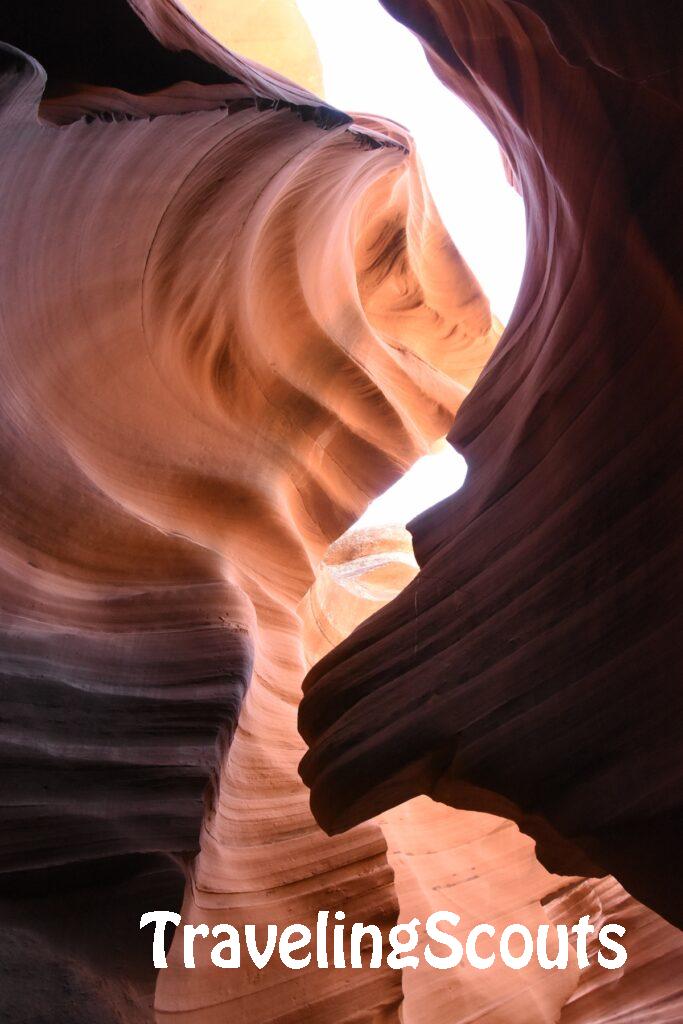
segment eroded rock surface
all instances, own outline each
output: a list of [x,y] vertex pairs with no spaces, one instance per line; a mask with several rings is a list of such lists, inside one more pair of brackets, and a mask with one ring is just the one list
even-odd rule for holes
[[[530,259],[513,322],[469,398],[498,338],[485,298],[440,225],[407,134],[389,122],[337,112],[300,86],[223,48],[174,0],[68,0],[47,10],[10,0],[0,10],[0,238],[0,375],[2,679],[0,894],[6,953],[0,991],[9,1022],[149,1022],[155,985],[148,934],[137,931],[142,911],[181,907],[185,922],[311,923],[323,906],[382,928],[448,906],[471,921],[573,922],[582,913],[625,921],[634,936],[624,972],[511,973],[354,971],[217,970],[198,941],[196,969],[185,969],[177,940],[155,992],[158,1018],[178,1024],[348,1022],[535,1024],[635,1020],[675,1024],[681,1019],[680,934],[650,908],[674,921],[677,911],[677,641],[681,314],[677,291],[680,97],[664,3],[596,13],[590,5],[461,0],[388,4],[421,34],[438,74],[479,111],[501,142],[510,179],[525,197]],[[341,536],[365,506],[453,424],[451,438],[470,464],[466,488],[412,525],[419,575],[403,531]],[[312,664],[301,720],[310,753],[296,730],[301,681]]]
[[[614,878],[559,877],[548,872],[538,861],[534,842],[509,819],[475,811],[456,809],[421,795],[372,819],[382,829],[393,873],[400,922],[415,918],[424,923],[432,912],[451,911],[461,919],[456,932],[462,940],[472,927],[486,920],[500,933],[509,924],[524,924],[534,936],[541,927],[567,926],[570,937],[569,962],[565,971],[543,969],[535,958],[524,970],[512,971],[499,961],[483,972],[465,961],[451,971],[436,970],[424,962],[424,940],[417,948],[419,967],[403,971],[401,1019],[408,1024],[452,1024],[455,1020],[487,1024],[545,1024],[554,1021],[588,1024],[597,1020],[678,1022],[682,1006],[680,976],[683,965],[683,944],[679,930],[630,897]],[[319,659],[348,632],[393,599],[417,573],[408,532],[400,527],[350,531],[329,549],[303,607],[305,646]],[[627,963],[617,971],[606,970],[596,961],[599,945],[595,936],[610,921],[626,928]],[[596,930],[587,947],[589,966],[579,969],[571,928],[586,914]]]
[[610,872],[636,898],[672,921],[680,921],[681,515],[681,249],[679,224],[681,161],[680,69],[671,61],[672,9],[667,3],[571,6],[559,2],[509,3],[504,0],[395,1],[386,7],[420,35],[436,73],[474,108],[498,138],[527,209],[528,259],[516,309],[495,354],[457,415],[449,437],[470,467],[463,489],[410,524],[420,573],[404,592],[313,668],[307,679],[299,724],[310,748],[301,768],[317,819],[333,834],[421,793],[453,805],[506,815],[537,839],[539,856],[550,869],[569,874]]
[[[225,50],[172,1],[88,4],[71,1],[39,14],[33,5],[9,2],[0,14],[0,179],[3,193],[0,355],[3,391],[0,443],[5,488],[0,525],[0,584],[3,602],[2,869],[3,919],[16,930],[13,977],[31,976],[38,949],[48,965],[30,1012],[73,1021],[75,1011],[130,1021],[149,1018],[153,983],[149,934],[137,932],[141,911],[179,906],[189,856],[202,846],[185,894],[186,916],[231,913],[288,923],[334,899],[358,919],[394,922],[397,906],[382,832],[370,824],[332,842],[315,824],[296,767],[305,750],[295,723],[305,663],[298,609],[327,547],[391,481],[442,434],[497,340],[487,302],[441,226],[405,132],[376,118],[352,120],[294,84]],[[400,976],[388,970],[322,979],[216,971],[208,982],[200,967],[166,974],[156,1000],[165,1019],[231,1020],[378,1019],[394,1014],[401,998]],[[8,994],[6,1017],[19,1021],[26,1005],[20,990]]]

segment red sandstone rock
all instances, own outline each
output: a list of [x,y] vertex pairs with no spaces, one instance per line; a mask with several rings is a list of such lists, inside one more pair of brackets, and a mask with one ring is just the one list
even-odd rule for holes
[[[221,49],[172,0],[133,4],[150,32],[121,1],[96,6],[69,0],[40,16],[23,4],[8,2],[0,14],[0,52],[0,179],[3,191],[0,362],[4,398],[0,434],[5,487],[0,528],[4,668],[2,762],[6,809],[0,847],[5,920],[16,928],[14,979],[35,971],[36,947],[50,965],[35,1000],[68,1020],[148,1017],[152,980],[149,934],[137,931],[141,911],[179,905],[180,859],[202,846],[185,899],[187,916],[230,911],[254,921],[272,913],[283,924],[336,899],[354,919],[392,923],[398,909],[382,832],[374,823],[332,842],[315,824],[296,768],[305,748],[295,725],[305,663],[298,609],[325,550],[375,496],[443,433],[497,339],[487,303],[441,226],[405,132],[374,117],[353,122],[302,89]],[[166,974],[157,999],[165,1015],[271,1020],[378,1018],[395,1012],[402,996],[399,974],[365,971],[353,986],[342,976],[300,977],[214,971],[209,981],[199,969]],[[28,1004],[20,985],[5,1016],[22,1021]],[[65,994],[75,986],[84,993],[74,1008]]]
[[[1,900],[8,979],[0,984],[7,1021],[149,1021],[153,979],[142,911],[181,904],[181,855],[201,851],[187,871],[184,921],[310,921],[323,905],[382,928],[448,905],[468,920],[573,921],[584,911],[625,921],[636,937],[620,976],[532,971],[519,982],[508,974],[409,972],[219,971],[199,952],[195,972],[180,967],[176,942],[156,994],[159,1018],[179,1024],[219,1021],[297,1022],[479,1020],[494,1024],[681,1019],[680,934],[608,878],[580,880],[588,854],[672,919],[676,668],[674,659],[676,467],[680,310],[675,292],[678,110],[671,38],[661,4],[609,16],[581,3],[568,19],[559,3],[512,5],[499,0],[395,4],[424,36],[438,72],[480,111],[502,143],[510,179],[524,194],[530,228],[529,262],[514,320],[451,433],[471,465],[466,489],[413,525],[421,574],[383,611],[378,610],[412,575],[406,535],[354,536],[327,550],[367,503],[444,432],[493,349],[497,334],[478,286],[444,235],[404,132],[378,118],[349,118],[292,83],[221,48],[172,0],[94,4],[68,0],[37,16],[29,4],[7,0],[0,13],[0,35],[22,50],[0,49],[0,178],[3,187],[0,354],[3,394],[0,447],[6,485],[0,522],[3,677]],[[304,762],[315,812],[328,829],[363,823],[331,839],[316,826],[296,768],[305,748],[295,726],[304,670],[372,611],[377,615],[313,671],[301,721],[314,747]],[[539,837],[543,861],[570,877],[554,878],[536,859],[529,833]]]
[[[454,1021],[474,1021],[501,1024],[561,1021],[579,1022],[637,1020],[677,1022],[681,1010],[680,973],[683,962],[683,945],[679,931],[633,900],[613,878],[595,879],[559,878],[548,873],[536,860],[534,843],[510,821],[487,814],[451,808],[421,796],[375,818],[387,842],[387,857],[393,870],[399,921],[426,920],[431,913],[447,910],[459,916],[458,934],[462,940],[472,926],[486,920],[500,933],[507,924],[524,924],[534,936],[540,926],[565,926],[570,930],[583,915],[588,915],[596,931],[588,946],[589,966],[580,971],[572,945],[566,971],[545,971],[535,960],[517,973],[499,962],[483,972],[464,962],[452,971],[438,971],[424,963],[424,942],[417,947],[422,961],[417,969],[402,972],[402,1020],[411,1024],[450,1024]],[[404,588],[417,569],[412,560],[408,534],[403,529],[374,529],[349,532],[329,549],[302,609],[306,646],[319,658],[349,630]],[[597,962],[597,931],[611,920],[626,927],[627,963],[617,971],[604,970]]]
[[498,348],[455,420],[450,439],[470,466],[463,489],[410,524],[421,572],[405,591],[310,671],[299,724],[310,748],[301,768],[318,821],[333,834],[423,792],[458,807],[502,813],[539,840],[539,857],[555,871],[612,872],[634,896],[671,920],[680,920],[681,502],[680,448],[683,313],[678,285],[681,263],[680,201],[681,149],[680,77],[671,64],[672,31],[665,3],[570,7],[558,2],[517,4],[499,0],[396,0],[385,5],[420,35],[437,74],[476,110],[500,142],[525,201],[528,227],[528,261],[515,311]]

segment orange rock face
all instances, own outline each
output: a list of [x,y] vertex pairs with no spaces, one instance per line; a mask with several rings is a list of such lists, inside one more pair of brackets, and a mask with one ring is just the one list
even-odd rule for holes
[[[313,582],[320,557],[374,496],[443,434],[496,340],[487,303],[441,226],[404,131],[371,117],[355,123],[294,85],[225,51],[171,2],[92,7],[74,2],[40,20],[15,3],[4,8],[1,93],[2,264],[2,455],[6,485],[1,534],[4,676],[3,784],[9,809],[2,839],[3,916],[11,930],[13,969],[5,994],[7,1020],[25,1020],[29,998],[20,979],[38,974],[37,947],[49,966],[31,989],[33,1019],[49,1004],[67,1020],[149,1019],[153,981],[149,935],[137,930],[142,911],[180,905],[181,856],[202,849],[189,873],[185,917],[290,922],[328,903],[358,920],[392,924],[398,909],[382,832],[372,824],[332,841],[316,826],[296,767],[305,750],[296,728],[297,702],[306,665],[298,606]],[[161,1014],[186,1019],[300,1020],[391,1017],[401,999],[400,974],[368,971],[353,985],[340,976],[205,971],[165,971],[156,1000]]]
[[[412,1024],[476,1020],[490,1024],[566,1022],[618,1021],[653,1016],[673,1023],[678,1020],[681,1005],[680,970],[683,965],[683,944],[679,931],[629,896],[613,877],[598,879],[553,876],[537,861],[534,842],[509,820],[484,813],[452,808],[421,795],[373,819],[383,833],[394,878],[399,921],[406,922],[416,917],[423,922],[433,913],[446,910],[459,916],[458,933],[462,939],[471,928],[486,920],[500,933],[508,924],[523,924],[534,935],[539,928],[570,927],[587,914],[598,931],[605,923],[618,922],[627,929],[628,960],[624,967],[612,973],[596,965],[598,946],[593,936],[588,946],[589,968],[580,969],[574,946],[570,948],[566,971],[545,971],[535,960],[516,973],[499,962],[484,972],[465,962],[452,971],[437,971],[424,963],[424,942],[417,947],[421,961],[417,969],[403,971],[401,1019]],[[343,635],[396,597],[417,573],[407,530],[383,528],[349,532],[329,549],[303,607],[304,637],[317,659],[340,642]]]
[[[677,409],[679,307],[672,280],[677,251],[674,84],[659,11],[612,25],[581,4],[570,24],[558,4],[512,6],[500,0],[392,4],[422,34],[438,73],[479,110],[498,137],[529,214],[529,262],[516,314],[499,348],[487,301],[439,222],[409,136],[392,122],[339,113],[297,84],[220,46],[176,0],[67,0],[39,13],[23,0],[7,0],[0,12],[0,375],[2,677],[0,899],[3,928],[2,1020],[129,1024],[156,1019],[178,1024],[486,1021],[495,1024],[681,1019],[680,934],[649,907],[673,919],[676,724],[673,664]],[[217,968],[200,937],[189,970],[178,931],[157,980],[141,913],[181,909],[184,924],[256,924],[309,924],[323,908],[381,929],[446,908],[473,922],[572,923],[582,914],[626,922],[636,936],[621,974],[564,972],[379,969]],[[344,533],[368,503],[451,427],[470,467],[465,490],[412,525],[419,572],[404,530]]]
[[[681,158],[680,75],[671,51],[675,19],[667,4],[609,6],[496,0],[396,0],[385,5],[420,35],[436,73],[477,111],[502,145],[510,178],[526,200],[529,257],[516,309],[496,352],[457,415],[449,437],[470,467],[463,490],[409,524],[420,572],[406,590],[310,670],[299,722],[310,748],[301,766],[317,819],[335,834],[423,793],[457,808],[504,815],[537,840],[539,857],[548,868],[567,875],[611,873],[637,899],[673,922],[681,921],[680,860],[681,562],[681,330],[679,205]],[[681,986],[659,985],[673,943],[680,958],[680,936],[659,921],[668,953],[634,985],[627,1019],[681,1018]],[[599,1019],[613,993],[583,984],[562,1019]],[[607,882],[604,906],[615,905]]]

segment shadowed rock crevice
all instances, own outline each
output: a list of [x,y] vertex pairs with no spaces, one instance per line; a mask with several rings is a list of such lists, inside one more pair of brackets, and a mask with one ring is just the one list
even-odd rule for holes
[[[50,961],[38,1002],[68,1020],[75,990],[86,1006],[101,997],[103,1020],[149,1015],[153,980],[148,933],[137,935],[142,889],[153,907],[177,909],[181,859],[188,874],[184,919],[306,920],[318,906],[342,904],[350,920],[376,921],[387,934],[398,909],[382,831],[372,824],[333,842],[315,824],[296,768],[305,749],[296,729],[296,709],[305,666],[298,606],[313,582],[323,553],[377,495],[442,435],[498,337],[487,303],[441,225],[406,132],[381,118],[340,115],[301,88],[223,49],[172,2],[136,4],[154,40],[111,26],[111,65],[93,55],[100,77],[90,78],[89,25],[108,31],[89,9],[80,39],[60,51],[50,12],[43,38],[32,18],[8,45],[37,45],[36,53],[4,50],[0,128],[2,275],[0,460],[6,485],[0,521],[4,727],[0,740],[3,810],[0,862],[3,920],[33,937]],[[402,998],[396,972],[362,972],[357,985],[309,970],[306,983],[292,971],[216,972],[205,950],[195,972],[179,969],[175,943],[155,999],[162,1015],[263,1019],[334,1014],[335,1021],[394,1014]],[[156,39],[169,51],[189,50],[210,69],[180,81],[189,65],[159,60]],[[382,258],[384,222],[402,225],[400,261]],[[5,1010],[9,1021],[21,1021],[21,994],[12,988]],[[453,337],[448,364],[440,365],[438,338]],[[45,74],[72,83],[44,94]],[[26,961],[29,939],[15,946],[16,962]],[[18,8],[3,9],[4,31]],[[364,272],[378,258],[381,276]]]
[[672,70],[666,5],[622,5],[568,19],[561,3],[433,2],[385,4],[420,35],[436,73],[477,111],[501,144],[525,200],[528,228],[527,264],[515,312],[492,359],[458,413],[449,438],[470,467],[463,490],[409,524],[421,573],[405,591],[314,667],[307,678],[299,725],[310,747],[301,767],[318,821],[334,833],[423,792],[459,807],[496,811],[507,800],[507,812],[540,841],[539,853],[554,870],[568,871],[561,845],[547,842],[553,831],[618,878],[633,895],[671,920],[680,921],[680,758],[681,458],[681,302],[675,283],[681,266],[678,181],[681,171],[680,80]]
[[[451,1024],[460,1017],[489,1024],[566,1024],[657,1015],[669,1024],[681,1019],[680,936],[649,908],[675,919],[679,590],[680,307],[676,291],[679,117],[659,6],[633,20],[649,50],[642,62],[621,12],[567,20],[558,4],[509,4],[501,0],[391,4],[423,36],[436,71],[496,133],[528,210],[528,265],[514,316],[501,342],[487,300],[441,224],[407,131],[380,117],[342,115],[296,84],[225,49],[172,0],[53,5],[45,18],[11,0],[0,15],[7,43],[0,82],[0,372],[2,376],[0,551],[2,671],[0,906],[15,968],[1,994],[7,1021],[150,1021],[153,1001],[164,1024],[332,1024]],[[313,924],[321,907],[388,932],[393,923],[448,905],[471,923],[481,914],[530,924],[624,917],[636,933],[629,966],[616,980],[532,970],[525,975],[376,970],[218,970],[198,942],[195,970],[184,968],[181,934],[169,943],[168,968],[155,978],[140,912],[182,905],[183,923]],[[411,524],[419,575],[405,533],[342,537],[366,506],[448,431],[470,466],[465,488]],[[311,665],[299,724],[296,728],[302,681]]]

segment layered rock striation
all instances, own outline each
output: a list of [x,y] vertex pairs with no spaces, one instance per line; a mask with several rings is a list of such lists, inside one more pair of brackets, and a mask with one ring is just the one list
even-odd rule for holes
[[[676,1024],[683,1004],[679,978],[683,962],[683,943],[679,930],[633,899],[614,878],[559,877],[548,872],[538,861],[535,843],[511,820],[488,813],[454,808],[420,795],[372,819],[382,830],[394,879],[399,921],[426,921],[432,912],[458,914],[457,934],[462,941],[471,929],[485,920],[500,934],[507,925],[524,925],[533,936],[541,929],[567,928],[571,939],[566,970],[545,970],[535,958],[523,969],[514,971],[499,961],[483,971],[464,960],[452,970],[436,970],[425,962],[424,940],[415,949],[421,961],[416,969],[403,970],[401,1020],[409,1024],[451,1024],[455,1021],[475,1021],[490,1024],[546,1024],[550,1021],[587,1024],[597,1021],[656,1020]],[[409,533],[401,527],[350,531],[329,548],[302,608],[306,648],[316,662],[370,615],[394,600],[417,574]],[[606,970],[598,966],[596,936],[601,927],[612,921],[626,928],[627,963],[616,971]],[[572,928],[585,915],[596,929],[587,947],[589,966],[580,967]]]
[[[666,4],[622,5],[619,12],[530,0],[399,0],[386,4],[422,37],[436,72],[475,108],[497,137],[528,214],[528,261],[517,308],[500,345],[485,297],[441,226],[408,133],[388,120],[340,113],[300,86],[221,46],[174,0],[68,0],[47,10],[10,0],[0,10],[0,330],[2,509],[0,513],[1,769],[0,903],[5,954],[0,982],[3,1020],[116,1024],[158,1019],[178,1024],[344,1022],[536,1024],[639,1020],[676,1024],[681,1015],[677,918],[680,511],[680,239],[676,221],[680,167],[680,94]],[[199,939],[194,970],[185,968],[178,935],[157,982],[141,912],[181,908],[184,923],[312,924],[321,907],[380,929],[448,907],[469,923],[624,921],[633,936],[622,972],[519,972],[350,970],[217,969]],[[411,524],[414,548],[403,530],[343,534],[365,506],[452,426],[450,437],[470,465],[465,489]]]
[[316,818],[335,834],[421,793],[460,808],[503,814],[537,839],[541,861],[562,874],[611,872],[636,899],[679,923],[683,906],[680,890],[681,523],[681,237],[679,226],[681,159],[680,72],[671,52],[675,18],[670,4],[603,6],[497,0],[397,0],[385,6],[420,36],[437,75],[474,108],[500,142],[510,174],[525,200],[528,228],[527,264],[516,308],[496,352],[458,413],[449,436],[470,467],[464,489],[409,524],[421,573],[405,590],[313,668],[306,681],[299,726],[310,747],[301,767]]
[[[0,15],[0,176],[3,191],[0,356],[4,399],[0,435],[5,490],[0,524],[3,720],[0,748],[4,808],[0,860],[3,920],[13,932],[13,965],[3,995],[7,1020],[25,1020],[29,1001],[21,980],[48,964],[31,994],[34,1020],[149,1020],[153,980],[149,935],[137,932],[141,911],[178,907],[187,875],[184,913],[292,921],[330,900],[357,919],[394,923],[397,907],[382,832],[371,824],[333,842],[316,826],[296,767],[305,750],[296,728],[297,701],[306,667],[298,607],[314,579],[320,557],[367,504],[443,433],[497,340],[487,302],[441,226],[406,132],[386,121],[342,115],[299,87],[223,49],[171,0],[92,5],[71,0],[42,16],[30,5],[9,2]],[[393,1015],[402,995],[396,972],[361,972],[358,982],[216,971],[208,981],[199,962],[196,972],[167,970],[156,1000],[164,1019],[234,1020],[378,1019]]]

